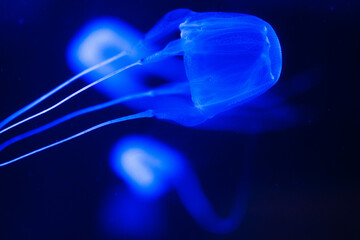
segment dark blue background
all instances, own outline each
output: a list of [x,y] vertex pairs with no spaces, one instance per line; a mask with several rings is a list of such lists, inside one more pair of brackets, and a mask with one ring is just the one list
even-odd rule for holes
[[[354,154],[358,147],[359,113],[358,90],[355,86],[359,79],[359,44],[357,18],[360,11],[355,1],[261,1],[212,0],[154,1],[137,0],[127,1],[103,0],[99,1],[83,0],[60,1],[38,0],[0,1],[0,118],[2,119],[57,85],[72,75],[65,61],[67,45],[76,32],[88,21],[97,17],[108,16],[118,17],[145,33],[166,13],[177,8],[188,8],[195,11],[214,11],[237,12],[255,15],[267,21],[274,27],[282,44],[284,65],[279,85],[305,72],[302,77],[306,82],[308,78],[317,80],[306,92],[288,100],[292,106],[301,106],[307,109],[294,127],[254,135],[232,132],[221,132],[192,129],[157,120],[139,120],[110,127],[26,159],[19,163],[0,169],[0,239],[107,239],[98,228],[98,207],[111,186],[127,187],[112,172],[108,164],[109,152],[115,141],[125,135],[134,133],[150,135],[169,144],[186,155],[201,180],[204,190],[220,214],[226,215],[234,195],[238,176],[244,156],[253,163],[253,178],[246,215],[241,225],[235,232],[225,235],[215,235],[202,230],[185,210],[175,193],[171,192],[160,200],[165,209],[167,226],[158,238],[169,239],[360,239],[358,216],[355,212],[359,199],[359,180],[356,166],[359,156]],[[17,145],[5,152],[0,153],[0,158],[6,160],[42,144],[63,137],[57,130]],[[76,104],[70,104],[50,116],[55,117],[76,108],[107,99],[93,89],[79,98]],[[59,132],[67,133],[87,123],[87,119],[77,120],[67,129]],[[316,71],[316,78],[309,73]],[[39,126],[39,122],[28,127]],[[52,133],[58,133],[55,139]]]

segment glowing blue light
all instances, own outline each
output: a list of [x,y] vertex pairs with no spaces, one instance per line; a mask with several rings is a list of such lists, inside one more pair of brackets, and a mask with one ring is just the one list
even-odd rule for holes
[[172,189],[176,190],[184,206],[197,222],[205,229],[212,232],[221,233],[226,233],[232,231],[238,227],[245,213],[248,193],[247,178],[244,186],[238,190],[236,202],[228,218],[222,218],[217,215],[209,201],[202,190],[201,185],[196,175],[189,165],[184,157],[178,152],[166,145],[152,138],[143,136],[128,136],[117,143],[112,151],[110,164],[115,173],[126,182],[130,189],[136,194],[142,197],[159,197],[164,194],[167,190]]
[[[70,42],[67,52],[67,60],[70,67],[74,72],[79,72],[95,65],[123,51],[127,51],[127,56],[94,71],[86,75],[82,78],[88,82],[93,82],[99,78],[99,76],[104,76],[116,70],[121,66],[127,65],[137,60],[150,55],[156,47],[149,44],[144,48],[137,44],[144,38],[144,34],[119,19],[111,18],[100,18],[91,21],[82,28]],[[170,58],[165,62],[152,64],[139,69],[129,69],[128,71],[120,73],[111,79],[95,86],[99,90],[111,98],[116,98],[135,93],[145,91],[149,89],[146,80],[149,74],[170,82],[186,81],[185,73],[182,62],[178,59]],[[126,104],[139,109],[144,109],[144,106],[135,102],[127,102]]]
[[[128,53],[126,57],[113,64],[108,64],[86,75],[83,79],[88,82],[92,82],[99,78],[99,76],[104,76],[114,71],[120,66],[129,64],[137,59],[141,58],[140,53],[131,50],[142,38],[142,34],[127,24],[114,18],[101,18],[92,21],[79,31],[69,45],[67,53],[67,58],[70,68],[75,72],[79,72],[97,64],[115,55],[120,52],[125,51]],[[144,91],[139,82],[130,80],[140,78],[141,72],[129,70],[120,74],[116,77],[96,86],[99,90],[107,93],[110,97],[115,98],[138,91]],[[145,55],[150,53],[143,52]]]
[[171,184],[172,179],[175,179],[180,173],[182,169],[181,162],[181,156],[176,152],[172,150],[165,145],[151,138],[136,136],[132,136],[123,139],[116,144],[111,156],[111,166],[118,176],[125,180],[135,192],[141,195],[152,197],[157,197],[161,195],[168,189]]

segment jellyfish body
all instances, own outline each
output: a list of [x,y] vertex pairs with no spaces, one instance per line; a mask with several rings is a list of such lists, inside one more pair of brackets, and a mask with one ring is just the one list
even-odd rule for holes
[[[161,86],[142,93],[138,93],[71,113],[60,119],[48,124],[15,137],[0,145],[0,151],[9,145],[62,123],[80,115],[127,101],[142,98],[162,98],[164,103],[144,112],[111,120],[97,125],[74,135],[1,164],[3,166],[75,138],[92,131],[111,124],[133,119],[151,117],[174,121],[185,126],[192,126],[200,124],[220,113],[243,103],[261,94],[275,84],[279,78],[282,64],[280,44],[275,32],[269,24],[258,18],[250,15],[231,13],[198,13],[185,9],[179,9],[166,14],[146,35],[143,41],[139,42],[136,47],[145,51],[151,43],[158,46],[161,50],[155,50],[147,56],[126,66],[122,66],[113,72],[76,91],[50,107],[14,124],[2,129],[8,123],[82,76],[96,69],[127,56],[128,52],[122,52],[80,73],[20,110],[11,115],[0,123],[0,134],[37,117],[41,116],[66,102],[88,89],[128,69],[158,62],[173,56],[183,56],[183,61],[188,81],[181,83]],[[168,105],[166,98],[176,96],[177,100]],[[180,32],[180,38],[173,37]]]
[[[163,20],[163,22],[154,27],[159,29],[151,30],[147,37],[151,39],[163,37],[175,30],[171,28],[178,25],[173,23],[179,23],[181,38],[170,42],[163,51],[154,55],[159,57],[177,54],[184,56],[184,64],[190,87],[191,97],[195,107],[206,119],[226,110],[236,106],[263,93],[278,81],[282,65],[282,60],[280,44],[277,36],[270,25],[257,17],[243,14],[227,13],[196,13],[181,9],[170,13]],[[184,125],[191,124],[185,119],[174,116],[174,120]],[[165,32],[160,30],[170,21],[169,27],[165,28]],[[173,117],[164,113],[169,118]]]
[[[129,187],[134,193],[142,198],[149,198],[152,200],[161,196],[168,191],[175,190],[184,206],[197,223],[210,232],[221,234],[228,233],[235,230],[241,222],[245,214],[248,195],[249,178],[249,174],[242,174],[239,189],[238,187],[236,199],[228,217],[219,217],[211,203],[204,193],[199,180],[184,156],[174,149],[164,143],[157,140],[151,137],[138,135],[133,135],[122,138],[114,147],[111,156],[110,164],[115,173],[125,181]],[[251,172],[251,169],[245,168],[243,172]]]
[[[89,22],[81,29],[78,32],[71,41],[68,48],[68,65],[75,73],[92,66],[97,63],[106,60],[108,57],[124,50],[131,50],[131,53],[126,60],[130,63],[137,60],[141,56],[146,56],[160,47],[147,44],[148,51],[144,51],[135,47],[139,41],[144,38],[144,34],[120,19],[110,18],[98,18]],[[298,107],[290,106],[284,101],[292,96],[291,86],[287,86],[284,81],[281,86],[277,86],[276,90],[269,91],[256,98],[241,105],[241,106],[222,113],[220,116],[208,120],[204,123],[194,127],[200,129],[230,131],[235,131],[241,133],[255,133],[271,131],[277,129],[287,128],[295,124],[300,121],[299,111]],[[186,79],[185,68],[181,58],[173,57],[169,57],[166,61],[162,61],[135,69],[130,69],[119,74],[115,77],[95,86],[97,90],[108,97],[114,99],[139,92],[145,91],[161,84],[182,82]],[[179,100],[177,94],[172,96],[165,96],[166,100],[159,98],[150,98],[145,101],[134,101],[124,102],[125,106],[130,108],[134,111],[142,111],[150,108],[157,109],[161,106],[165,105],[176,106],[176,101]],[[118,65],[123,65],[116,63],[108,64],[105,69],[99,69],[81,78],[87,82],[93,82],[100,76],[110,73],[116,69]],[[312,78],[307,75],[307,79]],[[281,92],[281,88],[285,90]]]

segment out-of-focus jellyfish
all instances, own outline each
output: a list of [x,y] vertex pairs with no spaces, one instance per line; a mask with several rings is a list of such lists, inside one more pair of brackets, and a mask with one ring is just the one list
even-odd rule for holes
[[[142,47],[138,44],[144,37],[144,34],[119,19],[111,18],[106,17],[93,20],[87,24],[74,36],[69,45],[67,53],[67,60],[70,68],[75,72],[80,72],[84,69],[91,67],[115,55],[120,52],[127,51],[127,56],[105,66],[99,68],[82,77],[82,79],[89,83],[96,81],[100,76],[104,76],[114,71],[120,66],[127,65],[149,55],[158,47],[148,44],[146,48]],[[175,57],[169,57],[166,61],[156,62],[152,64],[144,65],[140,68],[134,68],[120,73],[108,80],[94,86],[95,88],[113,99],[137,93],[146,91],[163,82],[172,83],[182,82],[186,81],[185,71],[183,62],[179,59]],[[164,102],[152,97],[146,101],[129,101],[123,103],[138,110],[153,108]],[[168,97],[167,102],[171,101],[170,95]],[[154,83],[155,78],[158,81]]]
[[228,217],[224,218],[218,216],[215,211],[212,205],[206,196],[196,175],[184,157],[177,151],[161,142],[149,137],[135,135],[123,138],[114,146],[111,158],[111,166],[115,173],[124,180],[132,191],[143,198],[149,198],[153,199],[161,196],[168,191],[172,189],[176,190],[184,206],[194,219],[205,229],[211,232],[218,233],[228,233],[236,229],[241,222],[245,213],[248,195],[249,175],[250,169],[243,169],[244,174],[240,174],[241,182],[234,204]]
[[[108,125],[133,119],[154,117],[161,119],[174,121],[185,126],[194,126],[214,117],[218,114],[241,104],[262,94],[276,83],[280,75],[282,63],[281,51],[279,41],[272,27],[264,21],[254,16],[234,13],[215,13],[211,12],[199,13],[184,9],[178,9],[167,14],[147,33],[144,39],[136,45],[141,49],[147,49],[149,45],[158,45],[159,49],[152,50],[150,54],[125,66],[121,66],[113,72],[76,91],[50,107],[31,116],[4,128],[8,123],[82,76],[98,68],[129,55],[131,51],[124,51],[92,67],[85,70],[18,111],[11,115],[0,123],[0,134],[52,110],[93,86],[102,82],[111,77],[128,69],[162,61],[174,56],[182,56],[188,81],[164,85],[140,93],[136,93],[94,106],[79,110],[40,127],[13,138],[0,145],[0,151],[11,144],[55,126],[63,122],[83,114],[135,99],[156,98],[161,99],[165,104],[157,106],[142,112],[106,121],[69,137],[33,151],[11,160],[3,162],[0,166],[4,166],[92,131]],[[180,33],[180,38],[173,38],[175,33]],[[167,105],[169,96],[175,99]]]

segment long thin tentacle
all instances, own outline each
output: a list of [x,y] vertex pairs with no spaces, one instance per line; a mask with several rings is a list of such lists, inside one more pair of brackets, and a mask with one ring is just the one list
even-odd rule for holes
[[121,97],[117,99],[109,101],[99,104],[88,107],[75,111],[64,116],[51,122],[37,128],[16,136],[1,144],[0,145],[0,152],[9,146],[17,142],[47,130],[60,124],[64,122],[72,119],[79,116],[92,112],[102,109],[110,107],[114,105],[122,103],[126,101],[147,97],[151,97],[163,95],[181,94],[185,91],[184,89],[187,85],[187,83],[179,83],[174,85],[160,88],[140,93],[134,94],[127,96]]
[[89,68],[83,71],[67,80],[63,83],[39,98],[12,114],[2,121],[0,123],[0,129],[1,129],[10,122],[19,116],[31,109],[57,92],[76,80],[90,72],[91,72],[103,66],[115,61],[122,57],[127,55],[126,51],[123,51],[118,54],[108,59]]
[[140,61],[138,61],[134,63],[126,66],[115,71],[97,80],[75,92],[71,94],[55,104],[48,108],[31,116],[12,125],[0,131],[0,135],[1,134],[15,127],[28,121],[44,114],[54,109],[82,92],[94,86],[95,85],[100,83],[115,75],[132,67],[137,65],[141,65]]
[[90,132],[109,125],[121,122],[135,119],[146,118],[150,118],[154,116],[152,110],[148,110],[143,112],[123,117],[118,118],[101,123],[71,136],[61,140],[45,146],[30,152],[21,156],[5,162],[1,163],[0,166],[1,167],[5,166],[37,153],[53,147],[61,144],[81,136]]
[[0,152],[7,147],[19,141],[39,133],[56,126],[64,122],[74,118],[78,116],[98,110],[112,106],[123,102],[132,99],[140,98],[141,97],[150,96],[151,92],[145,92],[147,93],[143,93],[124,97],[103,103],[85,108],[76,111],[68,114],[62,117],[44,125],[37,128],[16,136],[1,144],[0,145]]

